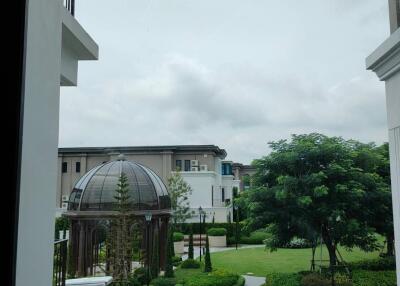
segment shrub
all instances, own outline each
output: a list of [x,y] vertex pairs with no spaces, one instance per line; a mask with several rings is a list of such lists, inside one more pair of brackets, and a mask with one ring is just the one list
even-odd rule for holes
[[353,285],[356,286],[396,286],[396,271],[372,271],[358,270],[353,272]]
[[237,281],[233,286],[244,286],[245,284],[245,278],[241,276],[240,276]]
[[184,235],[182,233],[178,232],[174,232],[173,235],[173,242],[177,242],[185,240],[184,239]]
[[150,283],[151,285],[156,286],[175,286],[176,282],[176,279],[174,278],[170,278],[158,277],[160,278],[153,279]]
[[209,244],[209,238],[207,234],[206,239],[206,246],[205,261],[204,272],[210,272],[212,271],[212,267],[210,255]]
[[[146,268],[142,267],[138,267],[140,268],[135,269],[133,273],[133,275],[131,280],[132,282],[135,278],[140,284],[139,285],[145,284],[146,282],[147,273]],[[133,284],[133,285],[137,286],[134,284]]]
[[210,228],[207,232],[208,235],[211,236],[225,236],[227,234],[227,230],[224,228]]
[[178,256],[173,256],[172,258],[172,262],[173,266],[179,266],[182,262],[182,258]]
[[186,281],[185,286],[235,286],[239,279],[239,275],[231,273],[227,271],[223,270],[216,270],[218,271],[214,271],[207,275],[188,277],[190,278]]
[[300,238],[293,238],[292,240],[284,245],[283,244],[283,248],[297,248],[295,249],[304,248],[308,248],[312,247],[311,243],[308,240]]
[[375,259],[365,260],[354,262],[348,263],[349,267],[353,270],[364,270],[377,271],[392,270],[396,270],[396,264],[395,257],[387,257],[383,258],[379,258]]
[[319,274],[315,273],[311,273],[304,276],[301,280],[301,286],[329,286],[331,285],[331,281],[328,279]]
[[192,259],[188,259],[184,261],[181,264],[181,268],[187,269],[188,268],[200,268],[200,263],[196,260]]
[[264,230],[258,230],[253,232],[248,236],[242,236],[240,239],[240,243],[245,244],[263,244],[263,242],[268,236],[268,232],[267,232]]
[[302,285],[300,283],[301,277],[299,274],[295,273],[272,273],[267,275],[266,280],[265,286],[298,286]]

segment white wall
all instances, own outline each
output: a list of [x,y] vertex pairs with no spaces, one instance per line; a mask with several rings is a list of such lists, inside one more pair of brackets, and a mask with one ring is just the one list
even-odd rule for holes
[[52,285],[54,225],[54,214],[57,184],[57,168],[59,109],[60,59],[61,53],[61,2],[53,0],[28,1],[27,26],[25,92],[22,147],[20,196],[17,255],[16,286],[22,286],[33,285],[48,286]]
[[394,33],[377,48],[366,60],[367,69],[373,70],[381,80],[385,81],[388,126],[390,157],[391,181],[392,195],[393,213],[395,236],[396,262],[397,266],[397,284],[400,285],[400,29],[397,29]]

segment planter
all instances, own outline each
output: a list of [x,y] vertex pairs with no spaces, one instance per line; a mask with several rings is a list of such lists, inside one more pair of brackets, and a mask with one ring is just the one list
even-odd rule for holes
[[184,240],[176,242],[174,242],[174,248],[175,254],[179,254],[179,255],[184,253]]
[[226,247],[227,245],[226,239],[226,235],[222,236],[208,236],[209,240],[210,247]]

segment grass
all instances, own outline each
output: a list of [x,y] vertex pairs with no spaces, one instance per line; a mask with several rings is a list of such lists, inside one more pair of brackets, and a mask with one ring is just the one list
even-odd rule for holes
[[[276,272],[289,273],[302,271],[310,269],[311,253],[311,249],[278,249],[278,251],[272,253],[262,247],[258,247],[256,248],[248,248],[212,253],[211,258],[213,267],[223,268],[241,274],[245,274],[249,272],[254,273],[255,276],[264,276],[268,273]],[[347,251],[342,248],[338,248],[345,262],[349,262],[375,258],[379,257],[379,251],[371,252],[365,252],[355,247],[352,251]],[[322,259],[327,260],[329,256],[325,247],[323,247],[322,255]],[[320,255],[320,249],[318,248],[315,256],[316,260],[316,263],[319,263]]]

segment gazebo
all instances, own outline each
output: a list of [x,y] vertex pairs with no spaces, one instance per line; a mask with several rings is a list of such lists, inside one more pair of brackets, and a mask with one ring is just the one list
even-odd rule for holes
[[[168,224],[171,213],[171,204],[169,195],[166,187],[160,178],[150,169],[140,164],[125,160],[124,155],[119,155],[117,160],[104,163],[95,167],[81,177],[73,189],[69,198],[68,211],[62,215],[70,219],[70,256],[76,268],[76,275],[80,277],[95,275],[95,265],[99,265],[99,242],[104,240],[104,233],[110,233],[111,222],[120,215],[116,208],[117,201],[115,197],[118,181],[123,173],[127,179],[129,200],[129,208],[128,215],[132,222],[129,230],[140,234],[139,243],[141,250],[148,254],[144,257],[144,262],[149,265],[148,257],[152,256],[151,249],[158,249],[159,269],[165,268],[168,228]],[[110,268],[110,247],[106,246],[105,273],[113,272]],[[153,237],[158,237],[157,242]]]

